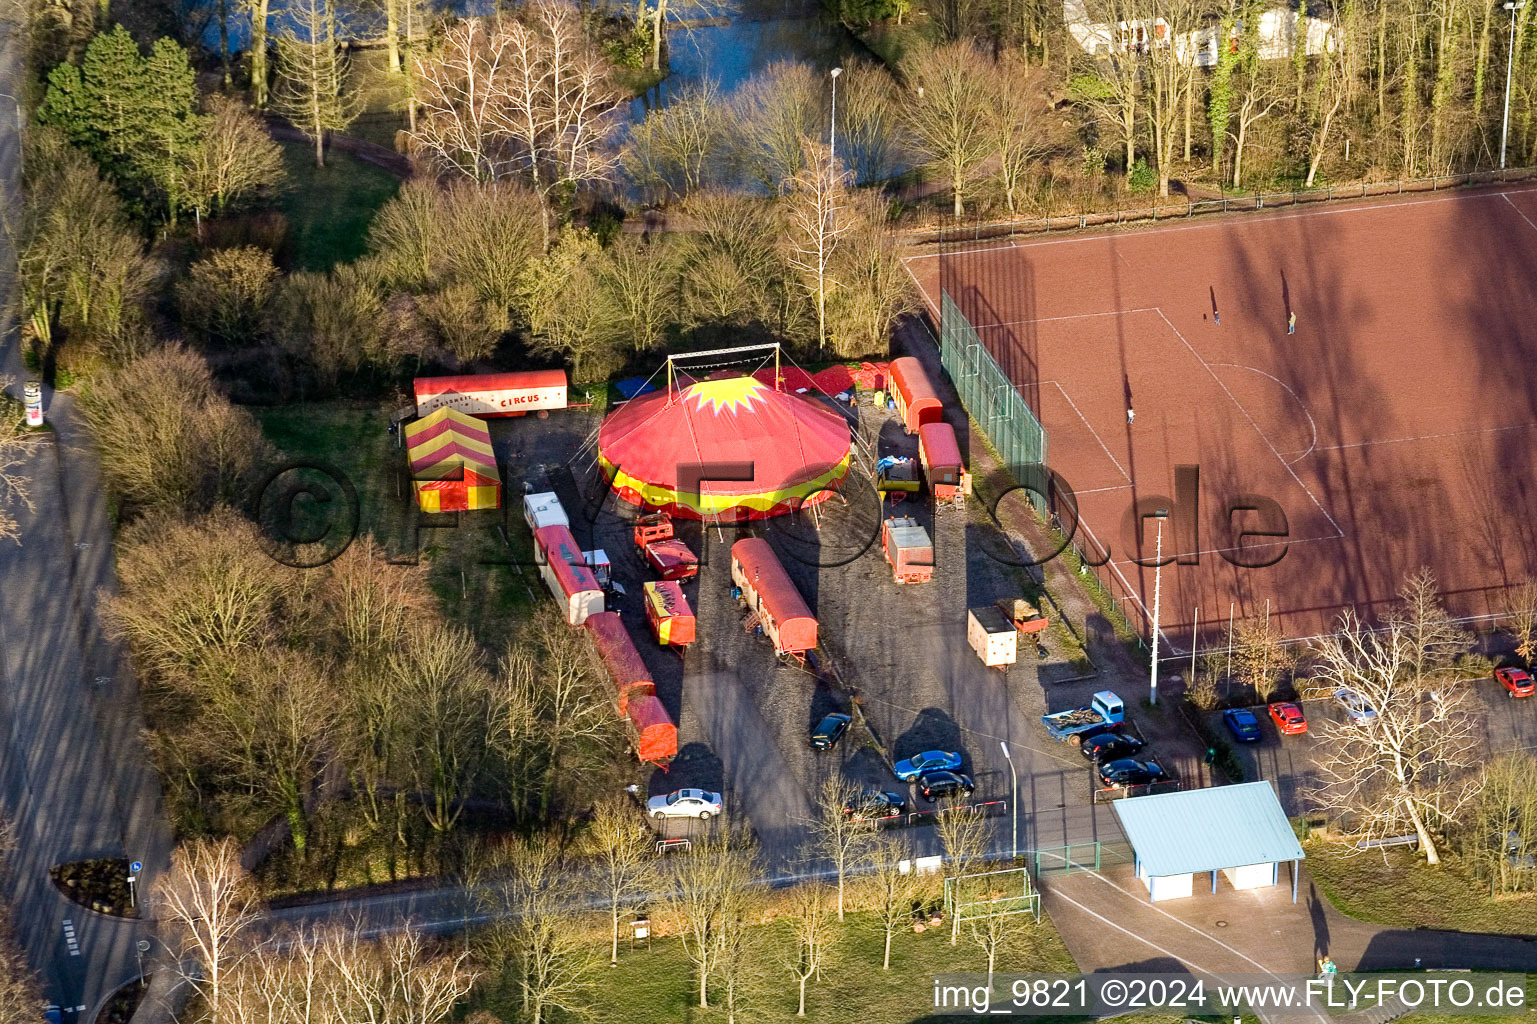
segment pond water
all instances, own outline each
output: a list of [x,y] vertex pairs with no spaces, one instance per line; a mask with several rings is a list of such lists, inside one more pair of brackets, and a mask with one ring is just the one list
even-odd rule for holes
[[691,9],[685,16],[691,20],[726,16],[728,24],[676,27],[667,34],[669,76],[632,105],[632,114],[639,120],[649,108],[666,105],[670,97],[683,90],[710,82],[723,94],[727,94],[776,61],[803,61],[819,71],[830,70],[856,51],[857,44],[836,20],[823,16],[818,5],[789,0],[743,0],[726,8],[712,3]]
[[[632,115],[639,120],[652,107],[663,106],[680,90],[709,81],[725,95],[760,71],[777,60],[803,61],[824,72],[855,52],[858,45],[837,21],[826,17],[817,3],[806,0],[740,0],[734,4],[711,0],[686,4],[671,0],[670,13],[684,21],[667,32],[670,75],[632,104]],[[379,4],[344,0],[336,5],[338,32],[344,37],[371,37],[382,31]],[[232,12],[228,24],[230,49],[237,52],[249,45],[249,18]],[[460,12],[488,13],[492,7],[490,0],[461,0],[453,6]],[[218,50],[218,23],[211,19],[202,35],[203,45],[212,53]],[[273,0],[273,31],[280,30],[287,15],[284,0]],[[696,21],[717,21],[724,18],[728,23],[685,26]]]

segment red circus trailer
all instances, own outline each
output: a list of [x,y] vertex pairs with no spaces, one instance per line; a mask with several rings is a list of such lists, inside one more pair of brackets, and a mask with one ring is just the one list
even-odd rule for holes
[[889,371],[890,387],[907,434],[917,433],[923,424],[938,422],[942,419],[942,404],[920,361],[913,357],[902,357],[891,361]]
[[683,648],[694,642],[696,634],[696,618],[689,605],[680,583],[669,580],[646,582],[644,586],[644,602],[648,621],[659,644],[664,646],[671,645]]
[[953,497],[961,491],[964,466],[954,428],[946,422],[924,423],[919,430],[919,451],[925,474],[930,490],[936,500],[945,500]]
[[606,611],[590,615],[585,623],[600,658],[616,686],[620,711],[625,713],[630,700],[655,695],[654,681],[617,612]]
[[731,576],[745,606],[757,617],[765,635],[774,642],[776,653],[801,658],[817,646],[817,622],[766,540],[759,538],[747,538],[734,543],[731,552]]
[[544,526],[533,532],[540,574],[569,624],[575,626],[582,626],[589,616],[604,611],[604,593],[591,569],[586,566],[584,556],[569,529],[563,525]]
[[476,417],[520,416],[529,412],[567,408],[567,381],[565,371],[557,369],[473,375],[416,378],[413,383],[418,416],[423,417],[438,408],[446,406]]
[[667,764],[677,753],[677,730],[661,701],[654,696],[636,697],[629,702],[627,712],[633,731],[633,744],[638,759],[665,768]]

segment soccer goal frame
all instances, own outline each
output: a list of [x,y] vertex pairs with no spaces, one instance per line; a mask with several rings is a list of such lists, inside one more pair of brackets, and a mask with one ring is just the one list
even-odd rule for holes
[[1040,897],[1027,868],[1019,867],[960,875],[944,880],[944,909],[958,921],[962,920],[1029,913],[1039,922],[1040,916]]

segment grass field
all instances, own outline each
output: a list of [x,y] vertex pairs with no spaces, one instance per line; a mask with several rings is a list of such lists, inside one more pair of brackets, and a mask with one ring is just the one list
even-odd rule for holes
[[1464,874],[1456,857],[1442,850],[1443,866],[1428,868],[1417,854],[1403,847],[1346,856],[1342,845],[1315,839],[1306,844],[1308,870],[1338,910],[1358,919],[1394,927],[1451,929],[1463,931],[1537,935],[1537,894],[1509,895],[1491,898],[1487,888]]
[[388,408],[362,403],[337,401],[283,406],[255,410],[267,438],[290,460],[324,460],[349,478],[359,494],[359,536],[371,536],[394,558],[406,562],[419,555],[420,567],[448,616],[471,631],[488,649],[499,650],[506,644],[519,613],[535,600],[527,582],[509,566],[496,564],[508,557],[500,539],[501,511],[419,518],[414,508],[404,454],[387,432]]
[[280,207],[290,227],[289,252],[293,270],[325,270],[337,263],[351,261],[364,254],[367,229],[376,211],[396,193],[400,182],[391,174],[339,151],[329,152],[326,167],[316,168],[311,146],[284,142],[283,157],[288,177]]
[[[738,1020],[755,1024],[801,1020],[831,1024],[906,1024],[913,1021],[958,1019],[931,1015],[934,974],[986,971],[986,960],[979,948],[963,938],[955,948],[949,945],[947,929],[934,929],[918,935],[906,930],[894,936],[891,970],[881,970],[882,935],[867,914],[850,914],[836,951],[835,962],[807,987],[807,1016],[795,1017],[797,987],[784,958],[793,948],[787,928],[781,923],[758,926],[762,953],[756,979],[738,1009]],[[618,968],[597,968],[588,996],[593,1024],[667,1024],[726,1021],[724,1009],[697,1007],[697,975],[676,938],[654,940],[651,947],[622,952]],[[999,972],[1075,972],[1076,966],[1051,925],[1045,919],[999,968]],[[480,1005],[507,1021],[518,1019],[518,997],[514,987],[490,985]]]

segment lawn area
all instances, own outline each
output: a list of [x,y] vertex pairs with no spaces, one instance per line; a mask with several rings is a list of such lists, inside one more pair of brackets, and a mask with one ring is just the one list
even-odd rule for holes
[[[849,914],[833,965],[808,985],[806,1018],[795,1018],[797,984],[785,965],[785,955],[793,946],[784,923],[757,926],[762,947],[759,976],[739,1005],[738,1020],[756,1023],[803,1021],[831,1024],[906,1024],[920,1020],[953,1021],[958,1018],[932,1016],[934,974],[986,971],[986,960],[981,950],[964,937],[955,948],[949,945],[947,928],[933,929],[919,935],[905,930],[894,937],[891,970],[881,971],[882,935],[868,914]],[[622,950],[618,968],[597,967],[589,995],[592,1024],[668,1024],[725,1021],[725,1010],[698,1008],[696,973],[677,939],[655,939],[650,949]],[[999,972],[1076,972],[1076,966],[1049,921],[1043,920],[1015,954],[999,964]],[[517,991],[488,985],[479,1004],[508,1022],[517,1019]]]
[[[415,509],[404,453],[387,430],[389,411],[385,405],[335,401],[253,409],[266,435],[286,459],[326,461],[344,474],[358,491],[360,536],[372,536],[392,558],[408,563],[419,554],[420,567],[440,601],[444,614],[469,629],[487,647],[495,651],[505,646],[519,613],[534,603],[538,580],[506,564],[510,557],[502,541],[504,519],[503,510],[421,517]],[[307,510],[302,499],[294,507],[295,523],[303,531],[306,512],[325,513],[323,506]],[[524,535],[514,528],[507,531],[516,543]]]
[[339,262],[350,262],[363,254],[368,227],[376,211],[396,193],[400,181],[382,169],[335,150],[327,154],[327,167],[315,167],[312,147],[304,144],[282,143],[283,157],[288,177],[281,201],[281,211],[289,222],[289,254],[293,270],[324,270]]
[[1487,888],[1464,873],[1456,856],[1442,850],[1442,867],[1430,868],[1411,849],[1401,847],[1346,856],[1343,845],[1316,838],[1305,843],[1308,870],[1338,910],[1358,919],[1395,927],[1448,929],[1473,932],[1537,934],[1537,894],[1505,895],[1491,898]]

